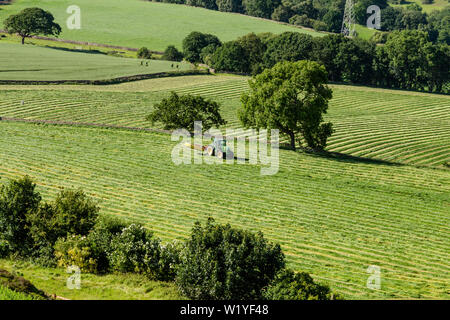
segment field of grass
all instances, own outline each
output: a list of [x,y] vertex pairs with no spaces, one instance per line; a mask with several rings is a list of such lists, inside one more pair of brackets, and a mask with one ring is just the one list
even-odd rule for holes
[[[109,79],[124,76],[182,70],[186,70],[192,68],[189,63],[174,63],[169,61],[155,60],[148,61],[149,66],[141,65],[141,60],[135,59],[114,57],[101,54],[93,54],[74,52],[61,49],[44,48],[31,45],[25,45],[6,43],[0,43],[0,80],[98,80]],[[178,70],[175,65],[179,65]]]
[[[287,256],[290,267],[312,273],[315,279],[330,284],[334,290],[349,298],[448,298],[450,248],[449,211],[450,174],[448,170],[384,164],[341,158],[332,158],[280,150],[280,170],[275,176],[260,176],[260,165],[189,165],[175,166],[170,159],[174,144],[166,134],[110,129],[13,123],[0,121],[0,183],[27,174],[36,179],[39,191],[48,199],[58,193],[58,186],[81,188],[101,203],[102,214],[111,214],[142,222],[164,240],[186,238],[194,222],[212,216],[218,221],[253,230],[261,230],[269,239],[280,243]],[[379,265],[382,271],[382,289],[377,291],[366,288],[368,265]],[[25,275],[43,290],[51,291],[30,275]]]
[[[450,96],[441,95],[338,85],[333,85],[334,96],[331,101],[327,119],[333,122],[336,131],[329,141],[328,150],[355,156],[407,164],[439,166],[450,161]],[[136,82],[104,86],[0,86],[0,116],[40,120],[66,121],[149,128],[150,124],[144,118],[152,109],[153,104],[158,102],[172,90],[182,93],[200,94],[218,101],[223,104],[222,113],[231,128],[239,128],[240,124],[235,113],[240,104],[239,95],[248,88],[247,83],[248,78],[236,76],[190,76],[164,79],[154,79]]]
[[[105,275],[81,274],[81,289],[69,289],[67,286],[67,279],[70,275],[61,268],[44,268],[36,266],[26,262],[22,262],[18,261],[14,262],[4,259],[0,259],[0,267],[9,271],[13,270],[32,282],[35,286],[49,294],[68,299],[80,299],[87,300],[91,299],[108,300],[116,300],[121,299],[130,300],[134,300],[138,299],[142,300],[181,299],[174,284],[149,280],[144,276],[133,274],[111,274]],[[10,300],[15,297],[21,298],[20,294],[13,292],[17,296],[8,296],[8,291],[3,291],[0,286],[0,301],[5,295],[5,300]]]
[[3,300],[33,300],[32,297],[29,296],[25,294],[14,291],[0,285],[0,301]]
[[[145,46],[152,50],[162,51],[169,45],[174,45],[180,48],[183,38],[192,31],[198,31],[215,34],[223,41],[229,41],[248,33],[253,32],[257,33],[266,32],[280,33],[286,31],[296,31],[316,35],[322,35],[315,32],[266,20],[235,14],[226,13],[194,7],[137,0],[79,0],[75,2],[68,0],[16,0],[12,5],[0,7],[0,27],[8,15],[14,14],[27,7],[37,6],[50,11],[63,29],[60,38],[81,41],[85,41],[139,48]],[[66,26],[66,21],[69,16],[66,12],[67,7],[74,4],[78,5],[81,10],[81,30],[69,30]]]
[[423,8],[423,11],[428,13],[434,10],[438,10],[442,9],[449,4],[448,0],[434,0],[432,4],[424,4],[423,5],[422,0],[408,0],[410,1],[405,1],[405,3],[404,4],[398,5],[391,4],[393,7],[398,6],[406,7],[412,3],[415,3],[419,5]]

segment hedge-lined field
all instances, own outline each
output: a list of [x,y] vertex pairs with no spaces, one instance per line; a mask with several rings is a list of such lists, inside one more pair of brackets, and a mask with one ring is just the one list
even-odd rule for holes
[[[334,96],[331,102],[327,118],[334,123],[336,131],[329,141],[328,150],[355,156],[408,164],[440,166],[450,161],[450,96],[427,94],[395,90],[388,90],[337,85],[332,85]],[[138,127],[150,127],[145,117],[152,109],[153,104],[157,103],[172,90],[182,93],[199,94],[219,101],[223,104],[222,113],[230,128],[239,128],[240,124],[237,118],[236,111],[240,104],[239,95],[248,88],[246,77],[228,76],[193,76],[165,79],[157,79],[99,87],[89,86],[1,86],[0,99],[0,116],[33,119],[120,125]]]
[[[58,186],[80,187],[100,202],[103,212],[141,221],[165,240],[187,237],[194,222],[212,216],[219,222],[226,222],[256,231],[260,230],[271,240],[281,244],[291,267],[312,273],[316,279],[330,284],[332,288],[347,298],[447,298],[448,294],[450,248],[449,211],[450,174],[449,170],[378,164],[341,159],[332,159],[280,150],[280,172],[273,176],[261,176],[259,165],[197,165],[175,166],[170,159],[173,145],[168,135],[145,132],[92,128],[2,122],[0,124],[0,182],[27,174],[35,178],[44,197],[54,196]],[[382,271],[382,289],[378,291],[367,289],[365,284],[368,277],[366,270],[369,265],[379,265]]]
[[[60,24],[62,28],[61,39],[90,42],[138,48],[145,46],[151,50],[162,51],[169,45],[174,45],[181,49],[182,41],[186,35],[193,31],[200,31],[214,34],[224,41],[230,41],[251,32],[260,33],[264,32],[281,33],[287,31],[295,31],[319,36],[323,34],[312,31],[281,24],[276,22],[242,15],[221,12],[188,6],[137,0],[129,0],[125,1],[117,0],[79,0],[75,3],[70,0],[15,0],[12,5],[2,7],[0,11],[0,29],[3,29],[3,22],[10,14],[14,14],[28,7],[38,7],[50,11],[55,17],[56,22]],[[69,30],[66,26],[66,21],[69,16],[65,11],[69,6],[75,4],[81,8],[81,30]],[[132,16],[132,23],[129,22]]]
[[[100,80],[142,74],[149,74],[169,71],[174,72],[180,70],[188,70],[192,68],[189,63],[176,63],[168,61],[156,60],[152,60],[148,61],[148,66],[141,64],[141,60],[128,58],[123,58],[108,56],[101,54],[73,52],[62,49],[56,49],[46,48],[29,45],[25,45],[6,43],[0,43],[0,80],[38,80],[42,81],[61,80]],[[180,68],[175,68],[177,64]]]

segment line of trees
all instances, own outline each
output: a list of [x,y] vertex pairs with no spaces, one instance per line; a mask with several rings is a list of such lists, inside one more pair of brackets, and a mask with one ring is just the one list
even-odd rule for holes
[[99,206],[80,190],[61,190],[53,202],[43,202],[32,180],[27,176],[0,187],[0,258],[29,259],[41,265],[65,267],[75,265],[83,272],[96,273],[122,272],[143,274],[152,279],[175,282],[183,295],[191,299],[290,299],[327,300],[340,297],[333,295],[328,287],[317,283],[306,273],[297,273],[285,268],[285,257],[279,245],[267,241],[261,232],[256,233],[216,223],[210,217],[204,226],[196,222],[189,238],[183,242],[163,243],[142,225],[107,216],[99,215]]
[[324,65],[328,73],[329,80],[335,82],[344,82],[393,88],[410,89],[433,92],[450,93],[448,60],[450,62],[450,46],[444,43],[433,43],[427,32],[415,30],[393,31],[389,34],[384,45],[378,45],[374,42],[356,38],[347,38],[338,34],[332,34],[321,37],[315,37],[295,32],[287,32],[277,35],[266,33],[256,35],[252,33],[239,38],[233,41],[222,43],[215,36],[196,32],[190,34],[183,40],[183,47],[185,58],[191,62],[204,62],[218,71],[235,72],[256,75],[282,61],[312,60]]
[[[235,12],[306,27],[313,28],[318,31],[325,31],[339,33],[341,29],[345,4],[345,0],[162,0],[162,2],[182,4],[227,12]],[[378,5],[381,9],[382,22],[381,27],[383,31],[406,30],[423,30],[429,34],[431,41],[450,44],[450,5],[442,10],[426,13],[422,11],[422,7],[415,3],[409,5],[405,7],[393,7],[389,5],[387,0],[356,0],[354,9],[356,22],[364,26],[368,17],[366,10],[370,5]]]

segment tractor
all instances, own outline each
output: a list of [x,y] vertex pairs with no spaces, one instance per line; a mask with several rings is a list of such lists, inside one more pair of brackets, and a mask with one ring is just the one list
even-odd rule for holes
[[223,139],[219,139],[215,138],[213,142],[207,146],[206,147],[206,153],[210,156],[217,156],[218,158],[225,159],[223,158],[229,159],[233,159],[234,157],[233,151],[227,146],[227,141]]

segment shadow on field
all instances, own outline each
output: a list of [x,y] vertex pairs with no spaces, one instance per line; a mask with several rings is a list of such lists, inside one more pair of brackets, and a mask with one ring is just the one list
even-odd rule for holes
[[404,165],[400,163],[376,159],[367,158],[355,156],[350,155],[337,152],[332,152],[326,151],[316,152],[309,150],[302,150],[306,153],[313,156],[347,163],[354,163],[373,164],[377,165],[400,166]]
[[94,54],[106,55],[107,54],[103,52],[95,49],[93,50],[85,49],[67,48],[51,46],[49,46],[47,44],[46,48],[58,50],[64,51],[81,53]]

